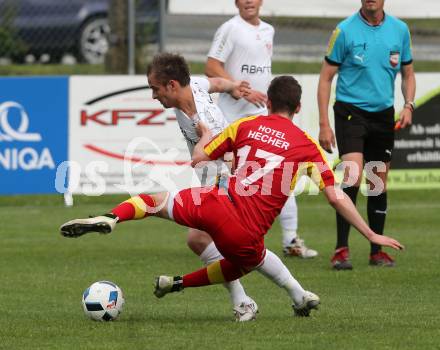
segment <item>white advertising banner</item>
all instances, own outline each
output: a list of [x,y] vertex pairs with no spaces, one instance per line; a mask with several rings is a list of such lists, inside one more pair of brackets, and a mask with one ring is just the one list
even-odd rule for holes
[[71,76],[70,81],[69,134],[69,188],[71,193],[80,193],[92,195],[99,195],[103,193],[125,193],[134,194],[158,191],[165,187],[169,190],[188,187],[192,184],[193,170],[188,166],[189,156],[186,144],[180,132],[172,109],[165,111],[158,101],[152,99],[151,89],[147,88],[146,76]]
[[[306,2],[298,0],[264,0],[261,14],[267,16],[311,17],[327,17],[340,18],[348,16],[352,14],[360,8],[361,4],[361,0],[315,0]],[[198,0],[170,0],[169,5],[169,12],[175,14],[201,14],[224,15],[233,15],[237,13],[234,0],[218,0],[214,1]],[[423,0],[419,1],[405,0],[386,0],[385,5],[386,11],[395,16],[405,18],[440,18],[440,2],[437,0]]]

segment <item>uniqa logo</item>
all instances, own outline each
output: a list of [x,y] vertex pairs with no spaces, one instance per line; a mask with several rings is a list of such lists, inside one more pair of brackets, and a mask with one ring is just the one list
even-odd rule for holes
[[[14,141],[29,142],[39,142],[43,139],[39,133],[28,133],[29,123],[29,117],[23,106],[16,102],[8,101],[0,104],[0,142],[10,142]],[[23,148],[2,148],[0,151],[0,165],[6,170],[15,170],[19,169],[26,170],[38,170],[46,167],[54,170],[55,165],[49,149],[47,147],[43,148],[41,152],[31,147],[25,147]],[[16,129],[10,124],[10,112],[17,109],[18,113],[11,113],[12,117],[19,116],[20,120]]]

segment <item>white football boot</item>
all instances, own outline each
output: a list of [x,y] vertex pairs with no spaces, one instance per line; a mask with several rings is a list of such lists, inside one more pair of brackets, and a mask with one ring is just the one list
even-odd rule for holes
[[301,304],[296,304],[292,305],[294,311],[294,315],[297,316],[302,317],[306,317],[310,316],[310,313],[312,309],[313,309],[317,310],[320,303],[320,298],[315,294],[311,292],[307,291],[306,290],[302,300]]
[[297,237],[293,243],[283,248],[283,252],[285,256],[295,256],[307,259],[316,257],[319,253],[315,250],[311,249],[306,246],[303,239],[298,238]]
[[60,233],[65,237],[74,238],[79,237],[87,233],[92,232],[97,232],[103,234],[107,234],[112,232],[118,220],[118,217],[112,217],[109,213],[109,216],[98,216],[85,219],[75,219],[67,222],[63,224],[60,228]]
[[162,275],[157,277],[156,276],[154,283],[154,292],[153,290],[154,295],[158,298],[160,298],[164,297],[168,293],[181,291],[183,288],[182,277],[178,276],[174,277]]
[[247,303],[241,303],[241,304],[234,307],[233,310],[235,316],[235,320],[238,322],[245,322],[249,321],[254,320],[256,319],[256,315],[258,312],[258,305],[253,299],[249,298]]

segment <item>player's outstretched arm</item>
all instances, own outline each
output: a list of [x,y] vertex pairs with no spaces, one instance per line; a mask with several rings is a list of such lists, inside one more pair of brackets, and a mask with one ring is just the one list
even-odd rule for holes
[[260,108],[263,107],[265,107],[267,103],[267,95],[259,91],[255,90],[250,90],[248,94],[243,97],[249,102]]
[[239,80],[235,81],[228,80],[223,78],[207,78],[210,84],[209,93],[221,93],[225,92],[230,94],[233,97],[237,99],[241,98],[249,94],[251,90],[250,86],[248,82]]
[[[233,95],[236,99],[243,97],[249,102],[254,104],[259,107],[265,106],[267,100],[267,96],[265,94],[255,90],[250,90],[248,82],[240,82],[240,84],[244,83],[245,85],[241,86],[235,96]],[[233,79],[226,71],[224,67],[224,63],[218,60],[209,56],[205,68],[205,74],[210,78],[221,78],[225,79],[229,81],[233,81]],[[211,79],[208,79],[211,84]],[[209,92],[214,92],[213,90]]]
[[372,231],[359,213],[351,200],[340,188],[333,186],[328,186],[323,189],[329,203],[352,225],[371,242],[380,245],[390,247],[397,250],[404,249],[404,247],[401,243],[394,239],[383,235],[379,235]]

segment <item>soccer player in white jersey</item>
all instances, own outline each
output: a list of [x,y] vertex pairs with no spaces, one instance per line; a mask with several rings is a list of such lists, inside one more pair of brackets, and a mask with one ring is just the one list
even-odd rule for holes
[[[240,13],[221,25],[216,33],[208,57],[205,72],[208,77],[219,77],[231,80],[243,80],[249,82],[252,88],[248,95],[240,99],[235,99],[228,94],[222,93],[219,98],[218,104],[229,122],[252,115],[267,115],[266,100],[266,92],[272,78],[271,68],[274,31],[273,27],[259,18],[259,12],[262,5],[262,0],[234,0]],[[291,195],[282,210],[280,216],[280,221],[283,233],[283,251],[286,256],[298,256],[304,258],[314,258],[318,253],[314,250],[307,248],[303,240],[297,236],[297,209],[295,197]]]
[[[228,93],[235,98],[239,98],[249,91],[249,83],[241,81],[233,81],[221,78],[200,78],[190,77],[189,69],[185,60],[182,56],[168,53],[163,53],[155,56],[147,70],[148,81],[152,92],[153,98],[158,100],[165,108],[174,108],[180,129],[187,143],[189,151],[192,155],[195,146],[200,139],[196,131],[196,125],[200,120],[209,128],[213,136],[219,134],[228,124],[221,110],[212,100],[209,93],[216,92]],[[237,280],[224,284],[230,294],[234,312],[237,321],[248,321],[254,319],[258,310],[258,306],[251,298],[247,296],[240,282]],[[203,263],[207,265],[223,258],[210,237],[206,232],[191,228],[190,227],[187,242],[191,250],[199,256]],[[209,178],[201,179],[202,185],[213,184],[215,180],[215,174]]]

